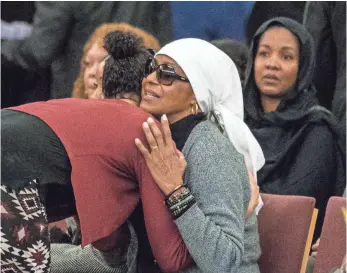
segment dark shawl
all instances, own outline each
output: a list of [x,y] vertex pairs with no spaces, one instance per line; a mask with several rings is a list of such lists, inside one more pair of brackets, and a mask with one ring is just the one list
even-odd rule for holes
[[[334,195],[342,196],[345,186],[345,145],[337,122],[331,113],[324,108],[319,106],[312,83],[315,64],[314,44],[311,36],[302,25],[288,18],[278,17],[264,23],[258,30],[252,40],[246,72],[244,92],[245,116],[247,123],[263,150],[266,161],[265,165],[258,173],[258,181],[261,191],[266,193],[311,196],[316,198],[316,207],[321,210],[317,224],[318,228],[317,232],[319,235],[327,200]],[[253,63],[260,36],[273,24],[283,26],[296,35],[300,45],[300,59],[297,86],[283,99],[275,112],[264,113],[260,103],[259,92],[255,84],[253,73]]]

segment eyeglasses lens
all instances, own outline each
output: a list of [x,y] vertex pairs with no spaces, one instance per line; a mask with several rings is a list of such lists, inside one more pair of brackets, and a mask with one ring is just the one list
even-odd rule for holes
[[176,73],[174,68],[164,64],[158,67],[156,73],[157,71],[157,78],[160,83],[164,85],[171,85],[173,82],[175,78]]

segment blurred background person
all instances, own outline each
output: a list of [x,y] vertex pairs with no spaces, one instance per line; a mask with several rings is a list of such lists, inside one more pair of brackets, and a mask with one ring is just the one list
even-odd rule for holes
[[[34,71],[40,68],[44,68],[51,65],[52,71],[52,77],[50,98],[58,98],[71,97],[71,90],[79,70],[79,63],[82,56],[82,50],[85,43],[97,26],[106,22],[125,22],[141,28],[157,36],[161,43],[165,43],[171,40],[171,17],[170,8],[168,2],[155,2],[150,1],[140,2],[96,1],[92,2],[66,1],[39,1],[35,3],[35,13],[33,19],[33,31],[30,37],[23,40],[3,41],[1,49],[2,58],[7,65],[18,66],[27,71]],[[3,71],[3,77],[8,77]]]
[[315,40],[316,60],[317,64],[313,81],[317,90],[318,99],[320,104],[333,112],[340,122],[341,128],[344,134],[346,133],[346,2],[326,1],[319,2],[317,1],[308,1],[306,5],[306,9],[303,23]]
[[34,1],[1,1],[1,20],[3,20],[6,22],[20,21],[29,23],[30,24],[32,22],[33,16],[35,12],[35,6]]
[[238,71],[242,86],[243,86],[245,77],[245,72],[247,64],[248,56],[248,49],[247,45],[241,42],[236,41],[229,39],[222,39],[220,40],[215,40],[211,41],[211,43],[228,55],[233,61],[235,64]]
[[256,1],[251,12],[247,23],[246,30],[247,43],[249,46],[253,36],[259,27],[266,21],[275,17],[287,17],[292,19],[301,23],[303,16],[305,8],[305,1]]
[[245,29],[247,20],[255,1],[175,1],[171,1],[173,36],[174,40],[182,38],[199,38],[208,41],[218,39],[228,38],[239,41],[245,41]]
[[[2,70],[1,85],[1,108],[19,105],[24,103],[31,102],[38,100],[46,100],[49,98],[50,78],[50,68],[39,68],[35,70],[29,71],[17,66],[3,58],[2,57],[1,72]],[[1,41],[2,45],[8,41],[17,40],[18,42],[25,39],[31,35],[32,31],[32,24],[35,11],[35,3],[32,1],[1,1]]]
[[160,47],[159,41],[151,34],[139,28],[137,28],[125,23],[107,23],[101,25],[96,29],[83,47],[83,54],[80,63],[80,72],[73,86],[72,97],[77,98],[90,98],[96,90],[96,80],[95,75],[98,65],[104,60],[107,55],[107,51],[104,48],[104,37],[109,33],[118,30],[126,32],[130,32],[143,39],[144,45],[157,51]]

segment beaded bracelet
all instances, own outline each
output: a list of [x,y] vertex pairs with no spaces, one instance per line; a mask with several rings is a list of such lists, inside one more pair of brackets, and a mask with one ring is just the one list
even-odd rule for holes
[[167,197],[165,201],[168,207],[170,207],[186,197],[186,196],[190,194],[190,193],[189,189],[185,186],[178,189],[177,189],[174,193]]
[[190,201],[195,198],[190,194],[183,199],[177,202],[168,208],[172,211],[173,210],[174,210],[179,207],[182,207],[189,203],[189,201]]
[[187,187],[183,184],[182,184],[178,186],[173,189],[170,193],[166,195],[166,199],[171,198],[169,197],[181,188],[184,187]]
[[170,211],[173,216],[174,219],[176,219],[189,209],[192,205],[196,203],[194,196],[191,193],[187,187],[185,187],[185,189],[181,192],[179,194],[170,196],[169,199],[166,200],[166,204]]

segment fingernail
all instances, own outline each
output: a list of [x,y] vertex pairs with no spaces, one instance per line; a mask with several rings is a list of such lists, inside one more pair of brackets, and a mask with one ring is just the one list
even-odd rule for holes
[[162,119],[167,121],[168,120],[166,114],[164,114],[163,116],[162,114]]
[[137,138],[135,139],[135,143],[139,143],[140,140]]
[[150,116],[150,119],[149,117],[147,121],[150,123],[154,122],[154,121]]
[[146,122],[144,122],[143,125],[144,128],[148,128],[148,123]]

